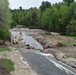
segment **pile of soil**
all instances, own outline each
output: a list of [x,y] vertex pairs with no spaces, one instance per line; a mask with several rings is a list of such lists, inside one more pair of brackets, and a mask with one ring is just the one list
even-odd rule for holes
[[10,71],[5,67],[3,66],[2,61],[0,58],[0,75],[10,75]]

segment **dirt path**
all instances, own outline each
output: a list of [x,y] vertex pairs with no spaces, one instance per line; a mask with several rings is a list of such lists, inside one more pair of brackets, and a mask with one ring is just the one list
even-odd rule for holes
[[[32,70],[27,62],[28,61],[23,61],[23,59],[21,55],[20,55],[18,51],[14,50],[14,48],[10,47],[11,51],[9,52],[1,52],[0,54],[0,58],[6,58],[12,60],[14,63],[14,67],[15,69],[12,73],[11,71],[11,75],[31,75],[29,74],[33,75],[36,75],[36,72]],[[4,75],[3,73],[2,75]],[[0,73],[0,75],[1,75],[1,74]],[[6,74],[5,73],[5,75],[6,75]]]

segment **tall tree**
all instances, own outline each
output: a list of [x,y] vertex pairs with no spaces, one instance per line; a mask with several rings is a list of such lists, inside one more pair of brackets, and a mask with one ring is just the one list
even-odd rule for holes
[[74,2],[70,4],[70,10],[71,14],[70,15],[71,19],[67,27],[67,35],[72,35],[76,36],[76,2]]
[[53,11],[52,15],[51,16],[52,18],[51,19],[53,24],[52,29],[55,33],[57,31],[58,33],[59,29],[59,26],[58,28],[59,22],[59,11],[58,10],[54,5],[51,10]]
[[53,11],[49,8],[47,9],[46,10],[43,14],[42,17],[42,28],[44,28],[44,29],[52,31],[52,28],[53,24],[51,18],[52,20],[52,17]]
[[[69,6],[66,6],[62,5],[59,11],[60,15],[59,22],[60,26],[59,27],[60,32],[62,32],[64,34],[66,31],[66,27],[69,22],[70,12],[69,8],[67,7]],[[64,12],[64,10],[65,10],[65,11]]]
[[43,11],[50,7],[51,7],[51,3],[47,1],[45,2],[46,1],[42,1],[40,8],[41,11]]
[[[15,10],[12,11],[13,15],[12,17],[14,21],[13,20],[13,24],[21,24],[28,27],[42,28],[50,31],[61,32],[64,34],[64,33],[67,34],[65,33],[69,34],[68,33],[70,34],[72,29],[72,34],[76,29],[76,2],[73,0],[62,0],[65,2],[62,2],[51,5],[51,3],[47,1],[43,1],[39,9],[35,8],[31,8],[27,10],[23,10],[22,8]],[[72,35],[76,35],[75,33]],[[20,11],[21,10],[23,11]]]
[[19,9],[21,12],[23,10],[21,6],[20,5]]
[[76,1],[74,0],[63,0],[63,2],[67,2],[67,3],[69,7],[70,3]]
[[65,2],[74,2],[74,0],[62,0]]
[[71,18],[72,18],[76,19],[76,2],[74,2],[70,4],[70,6]]
[[68,36],[69,35],[76,36],[76,20],[71,20],[69,24],[68,24],[66,28],[67,28],[66,32]]
[[0,39],[4,39],[8,36],[7,33],[8,35],[8,30],[10,27],[10,16],[9,5],[8,0],[0,0]]

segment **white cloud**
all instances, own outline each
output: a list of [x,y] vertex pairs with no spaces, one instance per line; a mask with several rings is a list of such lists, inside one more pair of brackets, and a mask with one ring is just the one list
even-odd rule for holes
[[[18,6],[21,6],[25,9],[32,7],[39,7],[41,3],[43,0],[9,0],[10,6],[10,8],[15,9],[20,7]],[[57,2],[61,2],[63,0],[45,0],[43,1],[48,1],[52,3],[52,4]]]

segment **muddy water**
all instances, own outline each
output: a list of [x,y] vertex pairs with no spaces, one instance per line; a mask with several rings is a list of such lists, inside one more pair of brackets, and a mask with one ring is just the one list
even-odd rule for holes
[[36,49],[43,50],[43,46],[38,42],[31,36],[29,36],[26,34],[22,32],[23,43],[24,41],[25,43],[30,45],[31,46]]
[[[23,40],[21,41],[25,43],[25,44],[29,44],[32,48],[36,49],[43,50],[43,46],[36,40],[31,36],[30,36],[26,34],[30,34],[30,32],[26,33],[28,32],[21,32],[23,34],[20,34],[20,32],[21,31],[17,31],[11,30],[10,33],[11,31],[11,35],[13,35],[13,36],[16,35],[17,36],[18,35],[19,37],[19,34]],[[12,40],[12,36],[11,36],[11,37]],[[31,34],[33,34],[32,32]]]

